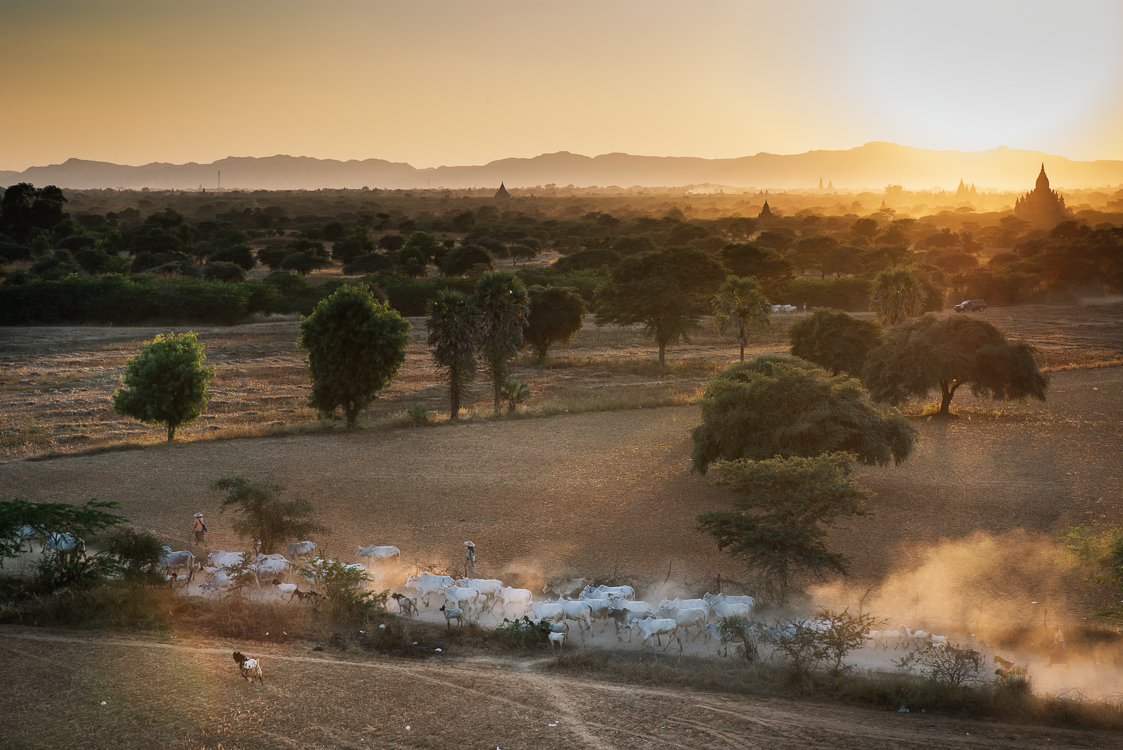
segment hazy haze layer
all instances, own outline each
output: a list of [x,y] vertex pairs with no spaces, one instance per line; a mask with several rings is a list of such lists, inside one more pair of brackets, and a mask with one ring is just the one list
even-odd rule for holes
[[425,168],[566,151],[583,154],[622,153],[731,159],[758,153],[797,154],[817,149],[845,150],[874,140],[936,150],[982,151],[1002,145],[1086,160],[1123,158],[1123,5],[1107,0],[1065,4],[1042,2],[983,2],[899,3],[886,0],[764,2],[732,0],[696,3],[641,1],[542,3],[438,0],[316,3],[309,0],[195,0],[189,4],[140,0],[8,0],[0,4],[0,65],[6,72],[0,133],[0,169],[17,171],[76,158],[125,164],[212,162],[226,157],[288,154],[340,160],[378,158]]

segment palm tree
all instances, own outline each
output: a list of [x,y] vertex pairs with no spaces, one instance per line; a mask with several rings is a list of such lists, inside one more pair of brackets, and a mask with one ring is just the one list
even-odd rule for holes
[[925,292],[912,270],[907,268],[895,268],[880,272],[875,278],[871,286],[870,302],[873,309],[882,323],[887,326],[899,325],[909,318],[922,314],[925,300]]
[[461,292],[444,289],[427,306],[428,318],[426,325],[428,332],[427,344],[432,347],[434,360],[449,384],[450,400],[450,419],[457,419],[460,408],[462,397],[477,372],[476,350],[479,340],[481,315],[472,298]]
[[712,301],[716,325],[721,332],[731,329],[736,329],[740,350],[740,360],[744,361],[745,348],[747,344],[749,328],[753,326],[762,329],[770,325],[771,306],[761,291],[755,278],[744,278],[730,275],[725,281]]
[[523,329],[527,323],[530,306],[527,290],[519,278],[509,271],[499,270],[484,273],[477,282],[474,299],[481,316],[480,321],[481,329],[479,345],[492,381],[494,396],[494,407],[496,414],[501,411],[502,390],[508,378],[508,361],[516,356],[523,341]]

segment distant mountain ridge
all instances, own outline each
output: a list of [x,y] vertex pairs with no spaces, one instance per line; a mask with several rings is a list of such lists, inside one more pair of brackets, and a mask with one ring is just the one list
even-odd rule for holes
[[589,157],[562,151],[529,158],[507,158],[476,166],[458,166],[417,169],[408,164],[377,159],[342,161],[280,155],[269,157],[231,157],[208,164],[152,163],[136,167],[71,158],[62,164],[30,168],[22,172],[0,171],[0,186],[24,182],[75,189],[117,188],[188,189],[217,187],[219,170],[223,189],[263,189],[372,188],[395,189],[498,187],[502,181],[509,188],[530,188],[552,184],[559,186],[675,187],[706,184],[745,189],[792,189],[817,187],[820,179],[839,190],[878,189],[897,183],[908,189],[955,188],[962,179],[981,188],[1021,190],[1030,188],[1043,162],[1054,187],[1068,188],[1118,186],[1123,182],[1123,160],[1076,161],[1045,153],[1000,147],[983,152],[935,151],[875,141],[849,150],[780,155],[763,153],[732,159],[639,156],[617,153]]

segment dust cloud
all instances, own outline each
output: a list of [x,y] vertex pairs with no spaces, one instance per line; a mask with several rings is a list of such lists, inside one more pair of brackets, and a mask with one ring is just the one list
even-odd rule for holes
[[[1002,534],[976,532],[966,537],[901,551],[902,565],[871,589],[841,582],[811,587],[808,592],[814,606],[871,612],[887,630],[902,626],[948,637],[950,643],[982,652],[989,662],[996,654],[1028,667],[1036,691],[1092,699],[1123,699],[1123,647],[1111,642],[1102,629],[1088,628],[1087,604],[1078,601],[1079,576],[1074,574],[1055,542],[1040,534],[1019,530]],[[1049,665],[1056,626],[1065,634],[1069,666]]]

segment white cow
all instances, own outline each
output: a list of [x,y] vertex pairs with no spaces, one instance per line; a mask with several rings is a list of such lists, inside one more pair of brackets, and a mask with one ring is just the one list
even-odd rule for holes
[[222,568],[237,565],[241,562],[243,553],[218,551],[210,553],[207,558],[207,566],[210,567]]
[[507,614],[508,608],[513,608],[516,613],[516,617],[524,615],[529,611],[533,600],[533,594],[530,590],[510,587],[499,587],[497,591],[503,613]]
[[418,596],[423,599],[424,606],[429,607],[429,598],[432,593],[438,593],[442,588],[454,585],[455,581],[452,577],[425,573],[418,576],[408,576],[407,581],[404,588],[410,588],[414,589],[418,592]]
[[56,551],[65,552],[72,551],[78,544],[82,544],[84,540],[66,532],[49,532],[44,542],[43,551]]
[[664,650],[669,647],[672,637],[677,640],[682,652],[682,645],[681,638],[677,635],[678,623],[673,619],[642,619],[631,622],[631,629],[638,629],[645,634],[640,648],[644,648],[651,639],[655,638],[657,644],[661,643],[660,636],[667,635],[668,643]]
[[592,615],[591,606],[588,601],[578,600],[563,600],[558,603],[561,604],[565,619],[584,623],[587,629],[591,630],[592,626]]
[[372,564],[381,564],[392,561],[396,564],[400,565],[400,550],[394,546],[384,546],[373,545],[365,547],[357,547],[356,556],[369,558]]
[[629,600],[635,599],[635,592],[633,587],[627,585],[615,587],[603,585],[599,585],[595,587],[586,586],[581,593],[580,598],[585,599],[599,599],[622,598]]
[[699,635],[705,627],[708,612],[706,609],[694,608],[689,609],[675,608],[659,609],[656,613],[657,618],[673,619],[677,622],[679,627],[685,631],[692,626],[696,626],[699,630]]
[[726,617],[735,616],[748,617],[752,614],[752,609],[751,605],[741,602],[726,601],[728,602],[718,602],[713,605],[713,613],[715,618],[721,619]]
[[160,560],[160,564],[167,575],[175,575],[179,570],[184,569],[189,583],[193,580],[193,576],[195,567],[195,556],[189,551],[179,551],[173,552],[170,547],[164,545]]
[[445,606],[449,608],[457,608],[462,610],[467,616],[471,617],[475,610],[478,604],[480,596],[479,592],[475,589],[471,588],[466,588],[453,585],[441,589],[446,601]]
[[286,547],[285,557],[292,560],[308,555],[314,552],[318,549],[317,545],[312,541],[293,542]]
[[712,594],[707,592],[702,598],[712,607],[719,603],[739,603],[746,604],[751,611],[755,606],[755,600],[752,596],[742,595],[734,596],[722,594]]
[[275,578],[287,582],[291,581],[291,563],[281,555],[260,555],[255,562],[256,574],[256,581],[258,585],[269,585]]
[[539,621],[546,620],[557,622],[561,622],[565,617],[565,612],[563,602],[551,602],[540,602],[532,604],[532,611],[534,615],[534,619]]

